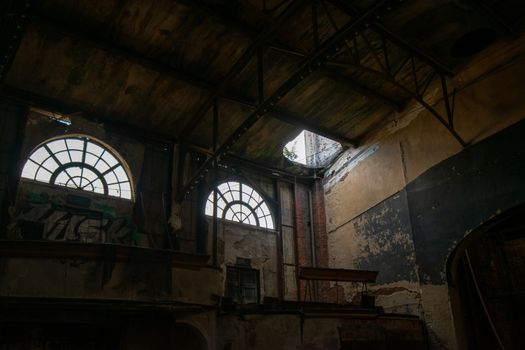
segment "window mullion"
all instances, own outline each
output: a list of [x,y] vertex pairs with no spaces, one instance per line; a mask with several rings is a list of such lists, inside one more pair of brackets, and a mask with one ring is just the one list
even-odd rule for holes
[[102,177],[105,176],[105,175],[119,167],[122,164],[118,163],[108,169],[102,173],[101,174]]
[[[87,145],[87,141],[86,139],[82,140],[84,141],[83,147],[82,158],[81,162],[83,165],[85,164],[86,154]],[[80,187],[81,189],[83,188],[82,186],[84,170],[84,166],[82,166],[81,167],[80,183]]]
[[[46,143],[43,147],[45,148],[45,149],[49,154],[59,165],[59,169],[63,168],[63,169],[66,174],[76,187],[80,189],[80,187],[69,173],[62,162],[60,162],[60,161],[48,146]],[[66,144],[66,149],[67,147],[67,142]],[[69,156],[70,158],[71,160],[71,156]],[[68,153],[69,155],[69,150]]]

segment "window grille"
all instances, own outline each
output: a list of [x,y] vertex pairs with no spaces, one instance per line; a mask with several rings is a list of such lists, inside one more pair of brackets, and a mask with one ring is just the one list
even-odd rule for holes
[[[238,222],[270,229],[274,229],[274,222],[269,208],[261,195],[250,186],[237,182],[225,182],[217,187],[217,217],[227,220]],[[208,197],[205,210],[205,214],[209,216],[213,216],[213,210],[214,192],[212,191]]]
[[50,140],[36,148],[31,154],[25,164],[22,173],[22,178],[55,185],[128,199],[132,199],[133,195],[130,179],[122,163],[113,152],[101,144],[85,136],[67,137]]

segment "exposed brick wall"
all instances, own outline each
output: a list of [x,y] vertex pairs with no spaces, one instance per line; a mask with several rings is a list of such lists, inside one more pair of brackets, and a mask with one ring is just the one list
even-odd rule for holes
[[298,262],[299,266],[312,266],[311,257],[311,251],[309,219],[308,192],[309,188],[307,186],[300,184],[296,184],[295,203],[296,226],[297,238],[297,248]]
[[[326,227],[326,219],[324,197],[324,190],[322,180],[317,180],[313,186],[312,195],[313,219],[316,248],[316,262],[318,267],[329,267],[328,237]],[[318,289],[319,301],[338,303],[344,300],[344,289],[340,286],[331,286],[329,282],[318,282]]]
[[313,186],[312,195],[313,220],[316,248],[316,263],[318,267],[328,267],[329,258],[328,253],[328,245],[326,225],[326,220],[323,185],[321,180],[317,180]]
[[[300,267],[309,267],[313,265],[312,262],[310,228],[309,224],[313,226],[315,241],[315,265],[318,267],[328,267],[328,254],[324,192],[321,180],[315,182],[312,186],[308,186],[299,184],[296,187],[295,208],[297,232],[297,248],[298,262]],[[331,302],[342,301],[344,292],[340,286],[331,287],[329,282],[319,282],[315,283],[318,289],[316,293],[319,301]],[[305,281],[301,281],[300,286],[300,294],[302,299],[304,298],[306,285]],[[312,191],[312,218],[310,218],[310,212],[308,196],[308,191]]]
[[[308,198],[308,193],[309,187],[301,184],[296,184],[295,189],[294,203],[295,211],[296,240],[297,248],[297,258],[298,268],[302,266],[312,266],[311,260],[310,243],[309,213]],[[301,299],[305,299],[306,281],[300,281],[299,286],[299,294]]]

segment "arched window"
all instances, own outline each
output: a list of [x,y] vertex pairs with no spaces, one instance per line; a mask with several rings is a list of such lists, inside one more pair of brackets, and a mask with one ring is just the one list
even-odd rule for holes
[[[237,182],[225,182],[217,187],[217,217],[229,220],[270,229],[274,229],[273,219],[270,211],[262,196],[250,186]],[[212,191],[208,197],[205,210],[205,215],[213,216],[213,208],[214,192]]]
[[29,157],[22,171],[22,178],[87,191],[128,199],[132,199],[133,195],[129,176],[123,163],[116,154],[100,143],[85,136],[69,136],[48,141],[36,148]]

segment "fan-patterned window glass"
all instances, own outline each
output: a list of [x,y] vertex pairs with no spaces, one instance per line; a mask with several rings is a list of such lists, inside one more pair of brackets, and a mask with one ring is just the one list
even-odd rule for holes
[[[274,223],[268,206],[258,192],[251,187],[245,184],[237,182],[227,182],[217,186],[217,217],[232,221],[238,222],[270,229],[274,229]],[[208,197],[205,210],[205,215],[213,216],[213,211],[214,191],[212,191]]]
[[132,199],[132,191],[129,177],[123,165],[109,149],[87,137],[77,136],[51,140],[41,145],[32,152],[22,171],[22,178],[82,190],[128,199]]

